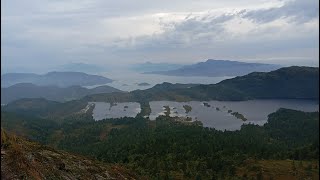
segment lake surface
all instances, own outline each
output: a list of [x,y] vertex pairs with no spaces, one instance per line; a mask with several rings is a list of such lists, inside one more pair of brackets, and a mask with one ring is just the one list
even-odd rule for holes
[[[142,74],[137,72],[125,71],[117,71],[115,72],[101,73],[98,75],[104,76],[113,80],[114,80],[112,83],[104,84],[125,91],[131,91],[139,89],[142,90],[150,88],[157,84],[160,84],[164,82],[175,83],[181,83],[186,84],[190,83],[197,84],[214,84],[226,79],[233,78],[231,77],[207,77],[193,76],[189,77],[179,76],[169,76],[153,74]],[[146,83],[151,84],[148,86],[139,86],[139,83]],[[98,85],[96,86],[85,86],[88,88],[93,88],[102,85]]]
[[[251,123],[261,125],[265,124],[267,120],[269,114],[274,112],[280,108],[285,108],[305,111],[308,112],[319,111],[319,105],[318,101],[306,100],[252,100],[248,101],[210,101],[206,102],[211,106],[209,107],[205,106],[203,102],[198,101],[184,102],[160,101],[154,101],[150,102],[151,112],[150,117],[149,115],[150,120],[153,120],[160,115],[164,115],[164,106],[170,106],[170,116],[187,117],[191,117],[193,121],[198,120],[202,122],[204,127],[212,127],[219,130],[238,130],[243,123]],[[228,110],[241,113],[247,120],[245,122],[228,113]],[[183,105],[188,105],[192,107],[192,109],[188,114],[183,107]],[[219,110],[215,109],[218,108]]]
[[[165,111],[164,106],[170,106],[170,117],[188,117],[192,118],[192,121],[198,120],[202,122],[204,127],[212,127],[219,130],[236,130],[240,129],[243,123],[251,123],[261,125],[266,124],[269,114],[274,112],[281,108],[285,108],[310,112],[319,111],[319,102],[310,100],[252,100],[248,101],[210,101],[204,102],[196,101],[184,102],[162,101],[150,101],[151,114],[149,115],[150,120],[155,120],[160,115],[164,115]],[[129,102],[112,104],[104,102],[89,102],[89,105],[94,103],[93,115],[92,115],[95,120],[100,120],[108,118],[134,117],[141,111],[140,104],[136,102]],[[244,121],[233,116],[228,110],[242,114],[248,121]],[[190,112],[186,113],[184,105],[188,105],[192,108]]]
[[111,105],[110,103],[102,102],[89,102],[89,106],[90,104],[94,104],[95,106],[93,110],[93,114],[92,115],[94,120],[96,120],[96,121],[108,118],[112,118],[129,117],[135,117],[141,111],[140,104],[135,102],[116,103]]

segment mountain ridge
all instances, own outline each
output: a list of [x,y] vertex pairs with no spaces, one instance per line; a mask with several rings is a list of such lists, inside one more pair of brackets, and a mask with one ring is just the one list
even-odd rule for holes
[[23,73],[7,73],[2,75],[1,78],[1,87],[7,87],[15,84],[22,83],[33,83],[33,84],[42,86],[49,85],[56,85],[62,87],[66,87],[74,85],[87,86],[97,85],[102,84],[111,83],[113,80],[110,79],[102,76],[94,75],[89,74],[81,72],[64,72],[52,71],[45,74]]
[[279,65],[272,64],[256,63],[250,63],[237,61],[227,60],[219,60],[209,59],[204,62],[200,62],[195,64],[183,66],[180,68],[174,70],[164,71],[160,71],[146,72],[146,74],[157,74],[173,76],[206,76],[210,77],[227,76],[236,76],[248,74],[248,73],[256,71],[264,72],[268,71],[275,70],[282,67]]
[[72,100],[79,99],[87,95],[94,94],[106,93],[117,92],[123,92],[120,90],[106,85],[100,86],[90,89],[76,85],[71,86],[67,87],[61,87],[53,85],[44,86],[40,86],[29,83],[19,83],[5,88],[1,88],[1,103],[4,104],[23,98],[44,98],[49,100],[63,102]]

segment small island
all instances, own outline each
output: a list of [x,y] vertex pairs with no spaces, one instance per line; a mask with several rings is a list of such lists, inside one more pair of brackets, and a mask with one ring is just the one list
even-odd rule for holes
[[139,83],[136,85],[141,86],[150,86],[151,84],[144,82],[143,83]]
[[192,109],[193,108],[189,105],[183,105],[184,110],[185,109],[187,115]]
[[202,104],[207,107],[211,107],[211,105],[209,103],[205,102]]
[[245,116],[238,112],[232,112],[234,113],[230,113],[238,119],[240,119],[244,121],[248,120],[244,117]]
[[170,107],[168,106],[163,106],[165,110],[164,114],[166,115],[164,116],[170,116],[171,111],[170,113]]

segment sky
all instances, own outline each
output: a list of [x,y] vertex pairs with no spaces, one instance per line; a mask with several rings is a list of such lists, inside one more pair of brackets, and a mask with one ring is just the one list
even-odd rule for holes
[[237,60],[247,62],[273,63],[287,65],[319,66],[319,0],[313,0],[182,0],[59,0],[1,0],[1,68],[8,70],[43,69],[69,63],[80,63],[97,64],[103,66],[109,66],[131,64],[147,62],[159,62],[187,64],[213,59]]

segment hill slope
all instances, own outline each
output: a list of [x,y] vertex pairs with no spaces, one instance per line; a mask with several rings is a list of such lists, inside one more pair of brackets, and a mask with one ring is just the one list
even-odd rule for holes
[[[9,130],[15,131],[19,129],[28,132],[34,131],[39,133],[26,133],[27,136],[39,141],[37,137],[43,130],[49,128],[43,136],[47,143],[64,150],[94,157],[103,162],[121,163],[135,172],[150,179],[242,179],[263,179],[255,177],[261,176],[265,179],[319,179],[319,112],[308,113],[286,109],[279,109],[278,111],[269,115],[268,122],[263,126],[249,124],[243,125],[239,131],[220,131],[210,128],[205,128],[195,123],[185,123],[177,121],[173,118],[161,116],[152,121],[140,117],[134,118],[127,117],[116,119],[111,119],[95,122],[70,123],[67,119],[61,126],[48,125],[48,123],[40,123],[30,117],[6,116],[1,119]],[[13,123],[12,117],[16,119]]]
[[97,87],[92,89],[88,89],[80,86],[73,86],[64,88],[56,86],[39,86],[29,83],[20,83],[6,88],[1,88],[1,103],[6,104],[13,101],[24,98],[44,98],[50,100],[62,102],[64,101],[68,101],[72,100],[79,99],[87,95],[94,94],[105,93],[118,92],[122,91],[112,87],[106,85]]
[[282,66],[270,64],[254,63],[248,63],[235,61],[223,60],[215,60],[209,59],[205,62],[202,62],[191,65],[184,66],[180,68],[175,70],[163,71],[155,71],[147,73],[149,74],[156,74],[176,76],[212,76],[216,77],[221,76],[235,76],[244,75],[249,73],[258,71],[259,72],[265,72],[273,70],[275,70],[281,67]]
[[303,67],[294,66],[290,67],[281,68],[277,70],[269,72],[257,72],[246,75],[224,80],[219,83],[210,85],[182,84],[177,84],[165,83],[159,84],[149,89],[132,91],[130,94],[102,94],[88,96],[84,98],[89,101],[113,101],[111,100],[119,101],[127,100],[143,101],[166,100],[178,101],[203,100],[238,100],[261,99],[319,99],[319,68],[313,67]]
[[136,176],[124,168],[118,165],[109,165],[101,163],[85,157],[61,151],[26,140],[17,136],[8,134],[1,128],[1,179],[7,180],[12,179],[137,179]]
[[58,86],[65,87],[76,85],[83,86],[89,86],[109,83],[113,81],[112,80],[105,77],[100,76],[96,75],[90,75],[85,73],[79,72],[49,72],[49,73],[42,75],[35,74],[31,73],[8,73],[1,76],[1,87],[7,87],[15,84],[22,83],[30,83],[41,86],[54,85]]
[[264,98],[286,98],[319,99],[319,67],[305,67],[293,66],[291,67],[287,67],[266,73],[262,72],[257,72],[251,73],[247,75],[223,81],[217,84],[217,86],[222,86],[238,90],[243,92],[249,96],[257,99]]

